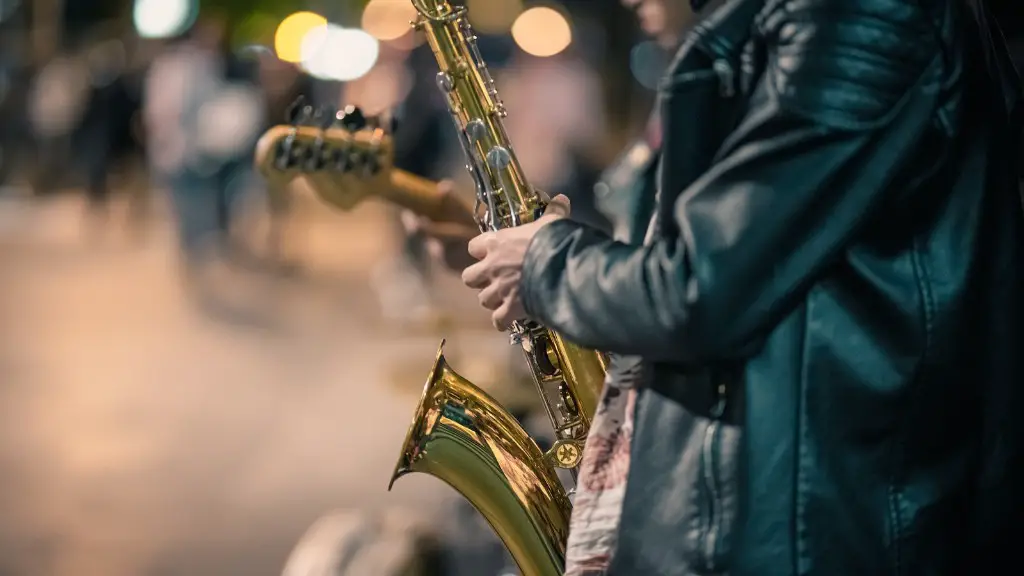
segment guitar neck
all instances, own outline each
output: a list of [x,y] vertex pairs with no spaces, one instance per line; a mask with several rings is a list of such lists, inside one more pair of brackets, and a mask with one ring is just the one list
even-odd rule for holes
[[445,218],[445,203],[452,200],[446,200],[447,196],[441,192],[438,186],[438,182],[398,169],[393,169],[389,176],[391,186],[380,192],[384,199],[389,201],[422,216],[439,221]]

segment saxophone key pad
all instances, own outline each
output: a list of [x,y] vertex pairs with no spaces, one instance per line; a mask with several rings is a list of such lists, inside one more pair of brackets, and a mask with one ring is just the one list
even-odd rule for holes
[[465,130],[467,135],[472,143],[476,144],[486,137],[487,133],[487,128],[483,120],[476,118],[467,123]]
[[497,170],[502,170],[509,166],[511,162],[511,155],[507,149],[501,146],[497,146],[488,151],[487,156],[486,155],[488,165]]
[[453,91],[455,87],[455,82],[451,75],[444,71],[436,73],[436,83],[440,90],[446,93],[449,93]]

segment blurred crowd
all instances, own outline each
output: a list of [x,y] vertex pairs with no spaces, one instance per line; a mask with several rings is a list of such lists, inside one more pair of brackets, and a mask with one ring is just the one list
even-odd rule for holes
[[[259,260],[279,271],[293,272],[301,266],[301,240],[289,232],[289,202],[268,190],[253,168],[254,144],[265,129],[285,122],[289,106],[301,95],[314,107],[337,109],[354,104],[369,114],[397,116],[395,166],[432,179],[465,177],[457,144],[433,78],[437,67],[427,47],[406,42],[382,43],[376,65],[365,75],[348,83],[319,80],[264,47],[231,45],[232,22],[213,12],[203,12],[187,30],[171,38],[155,41],[138,38],[132,30],[103,24],[55,45],[49,58],[7,58],[0,62],[0,189],[4,195],[42,198],[59,194],[81,194],[84,201],[83,235],[97,235],[110,226],[127,226],[135,238],[143,237],[147,221],[165,205],[175,224],[183,280],[193,284],[212,260]],[[616,146],[607,136],[605,91],[598,73],[601,37],[579,42],[555,57],[537,58],[520,51],[505,35],[482,38],[484,56],[496,74],[501,94],[512,111],[507,123],[513,141],[530,143],[517,151],[533,183],[549,192],[579,195],[575,212],[585,217],[593,213],[589,195],[575,192],[590,189]],[[383,311],[403,310],[402,317],[435,318],[424,243],[404,224],[396,209],[392,232],[406,247],[395,261],[382,263],[376,273]],[[241,238],[236,230],[240,215],[257,211],[267,222],[263,238]],[[110,203],[122,195],[128,204],[126,222],[110,221]]]
[[[218,268],[232,265],[290,278],[301,277],[305,267],[304,236],[291,199],[311,192],[300,179],[277,191],[260,175],[254,154],[256,142],[269,127],[291,121],[298,97],[315,109],[337,110],[354,104],[368,116],[394,117],[395,166],[433,180],[453,179],[460,194],[472,196],[455,133],[435,81],[436,62],[426,46],[405,41],[381,43],[376,63],[367,74],[345,83],[318,78],[267,48],[230,42],[236,22],[215,11],[202,11],[190,27],[171,37],[158,40],[142,39],[133,28],[106,21],[62,36],[45,51],[32,46],[0,51],[0,211],[6,203],[35,204],[78,197],[81,241],[86,245],[109,237],[128,242],[148,242],[154,224],[172,223],[177,272],[185,292],[208,314],[208,290]],[[606,118],[606,87],[600,74],[603,34],[581,34],[568,50],[543,58],[526,54],[506,35],[482,36],[480,47],[511,115],[506,124],[518,154],[533,184],[553,194],[570,194],[578,217],[598,219],[589,191],[618,147]],[[328,516],[312,528],[293,553],[285,574],[304,574],[340,553],[353,537],[365,541],[348,571],[337,569],[329,574],[432,574],[446,557],[444,574],[473,575],[515,573],[502,545],[465,501],[450,511],[454,532],[440,543],[409,519],[383,519],[358,513]],[[381,232],[401,247],[392,257],[376,263],[371,277],[383,319],[402,325],[442,326],[445,314],[427,244],[399,209],[389,208],[389,226]],[[401,567],[403,561],[421,565],[415,573]],[[9,18],[0,23],[11,29],[19,21]]]

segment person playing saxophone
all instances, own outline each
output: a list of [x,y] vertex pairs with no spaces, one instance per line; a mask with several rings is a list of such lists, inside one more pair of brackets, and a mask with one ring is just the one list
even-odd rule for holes
[[[611,355],[607,375],[608,386],[593,422],[582,465],[583,475],[577,484],[574,501],[571,536],[567,548],[567,574],[574,574],[588,566],[593,566],[609,556],[614,546],[614,536],[601,521],[607,510],[619,510],[624,491],[624,482],[593,482],[588,479],[607,477],[606,471],[616,466],[627,436],[620,433],[627,414],[627,397],[617,391],[631,387],[639,374],[640,357]],[[640,245],[654,208],[656,166],[661,138],[660,122],[655,112],[641,136],[628,146],[604,173],[592,193],[601,217],[588,219],[618,241]],[[419,217],[415,229],[432,239],[431,250],[449,269],[460,272],[477,261],[468,253],[467,244],[480,233],[477,225],[468,223],[472,215],[466,204],[452,203],[452,210],[462,210],[441,222]],[[659,47],[669,53],[677,48],[683,31],[693,22],[693,13],[687,2],[680,0],[651,0],[644,2],[624,0],[624,4],[634,10],[643,31],[655,40]],[[570,198],[559,198],[551,209],[565,209],[574,195]],[[457,193],[452,183],[446,181],[441,184],[446,194]]]
[[[463,277],[500,330],[529,316],[581,345],[644,358],[634,376],[605,389],[605,402],[625,399],[625,415],[610,437],[625,473],[583,462],[580,489],[600,491],[626,480],[620,506],[575,506],[566,573],[642,576],[840,576],[918,574],[942,576],[997,573],[1015,560],[1016,524],[1024,515],[1024,426],[1018,416],[1024,401],[1024,221],[1014,165],[1018,152],[1020,86],[982,2],[958,0],[724,0],[707,7],[704,0],[690,0],[701,20],[685,38],[659,89],[662,133],[655,211],[643,245],[632,245],[565,217],[565,204],[531,224],[482,234],[469,242]],[[583,517],[606,532],[607,554],[585,557],[573,552]],[[606,449],[609,438],[594,424],[586,453]],[[627,0],[641,15],[673,0]],[[448,241],[450,262],[458,262],[457,241]],[[453,240],[452,229],[437,234]]]

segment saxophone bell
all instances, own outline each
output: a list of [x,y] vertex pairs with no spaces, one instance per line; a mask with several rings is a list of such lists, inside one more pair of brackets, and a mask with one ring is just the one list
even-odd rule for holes
[[560,576],[563,565],[571,505],[567,494],[545,455],[516,420],[485,392],[451,369],[443,355],[443,340],[431,369],[389,485],[389,491],[398,478],[413,472],[427,473],[444,481],[470,501],[499,535],[525,576]]

